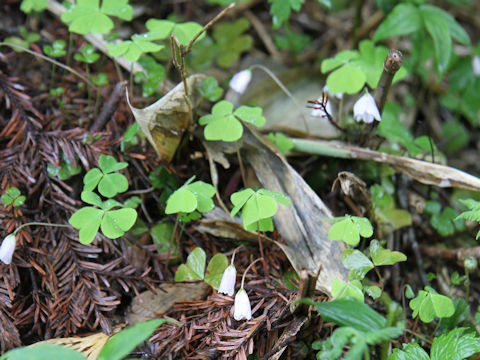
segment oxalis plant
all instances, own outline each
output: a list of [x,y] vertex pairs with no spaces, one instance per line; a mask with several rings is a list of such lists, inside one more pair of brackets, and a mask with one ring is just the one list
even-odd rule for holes
[[[112,198],[115,196],[128,190],[128,180],[124,175],[116,172],[129,166],[124,162],[117,162],[113,156],[107,155],[101,155],[98,161],[100,168],[94,168],[87,172],[83,180],[84,184],[84,188],[81,194],[81,198],[84,202],[94,206],[85,206],[78,210],[70,217],[69,222],[73,227],[79,230],[79,239],[81,243],[87,244],[92,242],[100,228],[105,236],[111,239],[120,237],[133,226],[137,218],[137,213],[129,202],[122,203]],[[100,195],[93,191],[97,189]],[[101,194],[106,200],[102,201]]]

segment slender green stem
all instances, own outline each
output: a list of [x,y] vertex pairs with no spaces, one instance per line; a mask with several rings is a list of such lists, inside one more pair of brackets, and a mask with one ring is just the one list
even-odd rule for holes
[[50,84],[50,89],[52,89],[54,84],[54,79],[56,67],[56,65],[54,62],[52,65],[51,75]]
[[71,226],[70,225],[62,224],[49,223],[41,222],[31,222],[23,224],[16,229],[13,233],[14,234],[16,234],[18,231],[27,226],[45,226],[58,227],[62,227],[71,228]]
[[67,54],[66,65],[68,66],[70,65],[71,57],[71,52],[73,45],[73,33],[71,32],[69,32],[69,36],[68,47]]
[[468,269],[465,269],[465,273],[466,279],[464,283],[465,285],[466,290],[465,299],[468,304],[469,302],[470,284],[469,273]]
[[293,58],[295,65],[298,65],[298,59],[297,52],[295,48],[295,42],[293,38],[292,32],[291,32],[289,23],[288,19],[284,22],[285,32],[289,46],[293,56]]
[[100,98],[100,89],[98,89],[96,93],[96,98],[94,112],[94,116],[96,119],[97,115],[99,106]]
[[354,20],[353,31],[352,38],[353,36],[352,44],[352,48],[356,48],[358,43],[358,30],[361,24],[362,20],[361,12],[363,5],[363,0],[355,0],[355,11]]
[[243,162],[241,157],[239,145],[237,140],[237,142],[235,142],[236,146],[236,150],[237,158],[238,160],[241,173],[241,175],[244,187],[247,187],[246,176],[243,165]]
[[176,235],[179,222],[179,214],[177,214],[176,219],[172,233],[171,238],[170,236],[169,244],[167,252],[167,258],[165,264],[165,270],[167,271],[170,258],[170,256],[172,249],[173,241],[175,237],[176,239]]
[[[87,86],[87,104],[90,105],[91,94],[90,93],[90,87],[88,83]],[[86,70],[87,78],[90,78],[90,70],[89,65],[90,64],[86,63]]]
[[257,262],[261,260],[263,260],[263,258],[258,258],[260,259],[257,259],[250,264],[245,271],[242,277],[241,286],[242,289],[244,286],[244,282],[246,274],[251,267]]

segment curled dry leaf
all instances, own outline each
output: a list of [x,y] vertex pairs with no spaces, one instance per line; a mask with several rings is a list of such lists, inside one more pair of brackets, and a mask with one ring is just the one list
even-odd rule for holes
[[160,160],[170,162],[174,155],[184,133],[193,126],[192,110],[196,104],[198,99],[196,87],[204,77],[203,75],[193,75],[187,79],[187,85],[192,93],[189,98],[185,93],[183,82],[179,84],[156,102],[145,108],[139,109],[132,106],[127,92],[127,102],[137,122],[151,144],[159,156]]

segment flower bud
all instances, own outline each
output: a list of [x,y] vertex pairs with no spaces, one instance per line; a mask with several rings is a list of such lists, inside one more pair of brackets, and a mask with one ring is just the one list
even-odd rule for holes
[[247,69],[239,72],[234,75],[230,81],[229,86],[234,90],[240,94],[243,94],[251,80],[252,75],[251,70]]
[[358,122],[363,121],[366,123],[371,123],[375,120],[380,121],[381,117],[377,106],[373,97],[367,92],[361,97],[357,101],[354,105],[353,111],[354,113],[354,120]]
[[473,256],[466,256],[464,260],[464,265],[465,269],[469,271],[473,271],[478,267],[478,263],[476,258]]
[[233,296],[235,288],[236,276],[236,271],[235,266],[231,263],[225,270],[222,276],[221,282],[217,292],[227,294],[230,296]]
[[238,321],[243,319],[250,320],[252,316],[250,302],[247,293],[244,289],[243,286],[237,293],[235,297],[234,308],[234,319]]
[[0,247],[0,259],[3,263],[8,264],[12,263],[11,262],[14,251],[15,250],[16,240],[15,234],[12,233],[5,237]]

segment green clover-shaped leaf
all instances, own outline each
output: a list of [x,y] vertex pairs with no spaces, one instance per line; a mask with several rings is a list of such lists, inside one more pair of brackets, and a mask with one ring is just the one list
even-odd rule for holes
[[366,273],[372,269],[374,265],[361,251],[352,249],[345,249],[342,256],[342,262],[349,271],[349,280],[361,280],[365,277]]
[[167,205],[165,211],[166,214],[181,213],[189,213],[193,211],[197,208],[197,204],[198,204],[196,196],[190,191],[185,187],[181,187],[173,193],[170,196],[167,201]]
[[214,77],[210,76],[210,77],[205,78],[202,82],[201,86],[197,87],[200,94],[208,100],[213,102],[218,100],[223,94],[223,89],[219,86],[217,81]]
[[235,110],[234,115],[243,121],[248,122],[258,127],[260,127],[264,125],[266,121],[265,117],[262,116],[262,108],[260,107],[240,106],[239,108]]
[[114,157],[110,155],[105,155],[103,154],[99,156],[98,162],[100,167],[104,174],[106,174],[126,168],[129,165],[125,162],[117,162],[117,161]]
[[[203,27],[199,24],[195,22],[187,22],[185,23],[176,24],[172,31],[175,35],[182,46],[187,46],[194,37],[201,31]],[[205,33],[202,33],[196,41],[203,39],[205,37]]]
[[[153,40],[167,39],[173,32],[181,45],[187,46],[194,37],[201,31],[203,27],[199,24],[194,22],[189,22],[176,24],[172,22],[167,20],[150,19],[146,22],[146,26],[149,31],[148,33],[150,38]],[[206,33],[202,33],[196,41],[204,38]]]
[[111,156],[102,154],[99,158],[99,163],[101,170],[97,168],[90,169],[84,177],[84,190],[89,191],[93,191],[98,184],[98,188],[100,194],[106,197],[112,197],[128,189],[128,181],[124,175],[112,172],[125,168],[128,164],[124,162],[118,162]]
[[166,39],[171,35],[172,31],[175,26],[174,22],[167,20],[149,19],[145,24],[146,28],[150,31],[148,32],[150,39],[155,40]]
[[12,204],[17,207],[23,204],[26,198],[25,196],[21,195],[21,193],[19,189],[15,187],[9,187],[5,192],[0,198],[0,200],[4,205],[8,205]]
[[215,205],[212,198],[216,191],[213,186],[202,181],[197,181],[187,185],[187,190],[194,194],[197,200],[197,205],[196,209],[200,212],[207,212],[213,209]]
[[370,222],[367,218],[364,218],[352,216],[347,216],[334,219],[336,223],[332,225],[328,233],[329,239],[335,241],[343,241],[347,243],[352,246],[357,246],[360,240],[360,235],[367,238],[373,235],[373,228]]
[[329,90],[333,93],[341,93],[354,94],[359,92],[363,87],[367,79],[365,73],[357,67],[351,64],[347,64],[332,72],[327,78],[327,85]]
[[235,193],[231,197],[231,201],[234,206],[231,212],[231,217],[235,216],[241,209],[244,228],[248,230],[273,231],[273,226],[272,217],[277,211],[277,201],[287,206],[290,206],[290,200],[281,194],[265,190],[266,189],[260,189],[255,192],[251,189],[246,189]]
[[75,60],[89,64],[93,64],[94,63],[98,60],[100,56],[99,54],[95,52],[95,48],[91,45],[86,45],[81,48],[80,53],[75,54],[74,57]]
[[242,217],[245,228],[251,224],[255,223],[260,220],[272,217],[276,213],[277,209],[277,205],[276,200],[268,196],[262,195],[257,192],[250,197],[250,198],[245,204],[242,209]]
[[222,67],[229,67],[237,60],[241,53],[250,49],[253,43],[253,38],[249,35],[243,35],[241,34],[251,26],[246,18],[242,18],[232,23],[222,23],[215,26],[213,32],[213,36],[220,48],[220,54],[217,60],[218,64]]
[[99,0],[79,0],[74,4],[64,13],[61,16],[62,21],[69,24],[69,31],[80,34],[96,33],[103,34],[108,33],[114,26],[113,21],[106,15],[100,11]]
[[134,209],[130,208],[124,208],[116,210],[106,211],[103,217],[101,224],[101,229],[104,235],[110,238],[110,239],[114,239],[124,235],[124,233],[130,229],[134,224],[137,217],[137,213]]
[[47,0],[23,0],[20,6],[20,10],[28,14],[29,13],[34,11],[36,12],[40,12],[44,10],[48,7]]
[[94,169],[89,170],[84,177],[83,181],[84,183],[84,190],[87,191],[93,191],[103,177],[103,174],[100,169],[96,168],[92,168]]
[[212,113],[208,115],[202,116],[199,120],[200,125],[206,125],[204,131],[204,135],[207,140],[215,141],[219,140],[231,142],[236,141],[241,138],[243,131],[243,127],[239,120],[233,115],[233,104],[223,99],[212,107]]
[[198,247],[191,252],[187,258],[186,264],[183,264],[179,266],[175,274],[174,281],[179,282],[190,280],[203,280],[204,278],[206,259],[206,255],[204,250]]
[[413,310],[412,317],[414,318],[418,315],[423,322],[428,323],[434,320],[435,317],[443,318],[452,316],[454,313],[454,305],[452,300],[445,296],[436,293],[433,289],[426,287],[425,290],[420,290],[417,296],[409,302],[409,307]]
[[407,257],[403,253],[396,251],[392,251],[388,249],[382,248],[377,240],[372,240],[370,244],[370,255],[375,266],[388,265],[392,265],[398,262],[406,261]]
[[228,258],[222,253],[217,253],[219,254],[214,255],[210,261],[207,267],[205,277],[205,282],[209,284],[217,290],[220,284],[223,274],[225,270],[229,264]]
[[127,21],[131,21],[133,16],[133,7],[127,3],[130,0],[103,0],[102,2],[101,11],[105,14],[117,17]]
[[268,135],[268,139],[274,143],[278,148],[281,152],[286,152],[294,148],[294,144],[293,141],[282,133],[277,132],[275,133],[269,133]]
[[362,283],[358,280],[353,280],[347,283],[344,282],[334,277],[331,284],[331,291],[332,297],[336,300],[348,297],[354,298],[359,300],[363,302],[364,300],[364,295],[362,291]]
[[211,198],[212,198],[215,193],[215,189],[213,186],[202,181],[197,181],[192,183],[195,177],[192,177],[181,187],[171,194],[167,201],[167,205],[165,211],[166,214],[179,213],[189,214],[197,210],[201,212],[208,212],[214,208],[214,204]]
[[98,184],[98,190],[103,196],[108,197],[113,197],[119,193],[125,192],[128,188],[128,181],[124,175],[117,173],[107,174],[103,175],[103,176]]
[[51,47],[50,45],[45,45],[43,48],[44,53],[50,57],[51,57],[55,58],[63,56],[67,53],[65,49],[66,45],[65,41],[61,40],[56,40],[52,43]]
[[174,238],[172,244],[172,236],[174,229],[174,224],[171,222],[160,222],[153,227],[150,232],[154,244],[158,246],[156,251],[159,253],[165,253],[169,251],[171,252],[170,256],[176,258],[179,256],[178,249],[176,245],[176,239]]
[[155,43],[151,41],[147,34],[141,34],[143,35],[136,34],[131,37],[131,40],[124,41],[119,43],[108,44],[106,45],[110,55],[117,57],[123,55],[127,60],[132,61],[137,61],[142,54],[146,53],[155,52],[159,51],[164,48],[164,45],[160,45]]
[[97,232],[101,224],[104,213],[104,211],[100,209],[92,207],[83,207],[77,211],[70,217],[69,222],[73,227],[79,230],[79,239],[82,244],[86,244],[91,243],[94,239]]
[[81,197],[82,201],[91,205],[97,205],[98,207],[102,207],[103,203],[99,195],[91,191],[88,191],[84,190],[83,192],[82,190]]

